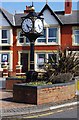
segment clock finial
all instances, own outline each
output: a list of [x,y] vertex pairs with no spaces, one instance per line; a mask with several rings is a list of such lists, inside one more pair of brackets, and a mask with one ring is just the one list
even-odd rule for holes
[[34,7],[33,2],[32,0],[32,7]]
[[48,4],[48,0],[46,0],[46,4]]

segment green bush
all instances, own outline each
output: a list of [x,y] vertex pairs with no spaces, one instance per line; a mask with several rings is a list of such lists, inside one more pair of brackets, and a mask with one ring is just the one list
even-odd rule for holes
[[77,73],[78,73],[79,67],[79,55],[77,53],[73,53],[71,50],[71,52],[67,52],[65,49],[62,53],[62,51],[58,51],[59,53],[59,58],[57,63],[55,62],[53,58],[52,58],[49,60],[47,61],[51,61],[46,63],[45,62],[44,69],[46,71],[43,75],[43,78],[42,79],[48,82],[51,81],[52,83],[67,82],[73,80],[74,75]]

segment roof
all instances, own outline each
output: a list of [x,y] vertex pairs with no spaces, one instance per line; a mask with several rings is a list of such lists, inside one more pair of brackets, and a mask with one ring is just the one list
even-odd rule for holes
[[[79,14],[79,10],[76,10],[72,11],[72,14],[65,14],[65,12],[63,11],[54,11],[47,5],[49,4],[46,4],[43,9],[42,9],[40,13],[38,13],[38,15],[42,15],[44,10],[47,9],[48,9],[55,18],[59,23],[60,24],[66,25],[69,24],[76,25],[74,24],[79,24],[79,19],[78,18]],[[21,26],[22,18],[23,17],[27,15],[28,14],[23,13],[15,14],[14,16],[6,11],[7,10],[1,9],[0,10],[1,10],[3,14],[11,25],[14,25],[13,16],[15,21],[15,26]]]
[[20,26],[22,21],[22,17],[26,16],[28,14],[21,13],[19,14],[15,14],[14,16],[15,20],[15,24],[16,26]]
[[78,18],[79,14],[79,10],[74,10],[76,11],[72,11],[72,13],[67,15],[68,14],[64,15],[66,14],[62,15],[58,14],[58,16],[61,20],[63,23],[64,24],[79,24],[79,19]]
[[0,11],[9,23],[10,25],[14,25],[13,17],[14,16],[2,8],[0,8]]
[[49,4],[46,4],[39,14],[39,15],[43,15],[42,14],[45,9],[48,9],[51,13],[51,15],[53,15],[59,23],[60,24],[62,24],[62,21],[61,20],[53,10],[52,12],[52,9],[47,5]]
[[59,23],[66,24],[79,24],[79,19],[78,18],[79,14],[79,10],[72,11],[72,13],[70,14],[65,14],[65,12],[63,11],[54,11],[47,5],[49,4],[46,4],[39,14],[40,16],[46,8],[47,9],[51,12],[52,16],[53,14],[56,19],[57,19]]

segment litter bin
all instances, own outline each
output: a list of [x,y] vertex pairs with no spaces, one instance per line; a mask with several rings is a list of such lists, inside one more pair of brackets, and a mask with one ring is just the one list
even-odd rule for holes
[[75,76],[75,80],[76,90],[76,95],[79,95],[79,76],[77,76],[76,78]]

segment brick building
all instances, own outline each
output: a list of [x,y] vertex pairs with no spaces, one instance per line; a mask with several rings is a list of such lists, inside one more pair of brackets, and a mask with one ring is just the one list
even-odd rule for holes
[[[57,62],[58,56],[58,49],[62,49],[63,50],[67,48],[74,51],[79,52],[79,20],[78,18],[79,14],[79,10],[72,10],[72,1],[70,2],[65,0],[64,11],[53,11],[47,3],[44,7],[38,14],[44,18],[44,34],[43,36],[38,38],[35,43],[35,70],[37,70],[41,69],[45,61],[52,56]],[[30,62],[29,64],[30,56],[30,44],[28,38],[25,37],[21,35],[21,25],[22,19],[20,18],[28,14],[31,10],[31,6],[26,6],[26,11],[25,9],[23,13],[20,13],[13,15],[8,12],[2,8],[0,8],[0,48],[0,69],[2,69],[4,64],[6,63],[8,65],[8,69],[9,73],[16,73],[16,68],[19,67],[21,68],[22,66],[22,73],[24,73],[28,70],[30,69]],[[55,52],[55,55],[52,53]]]

